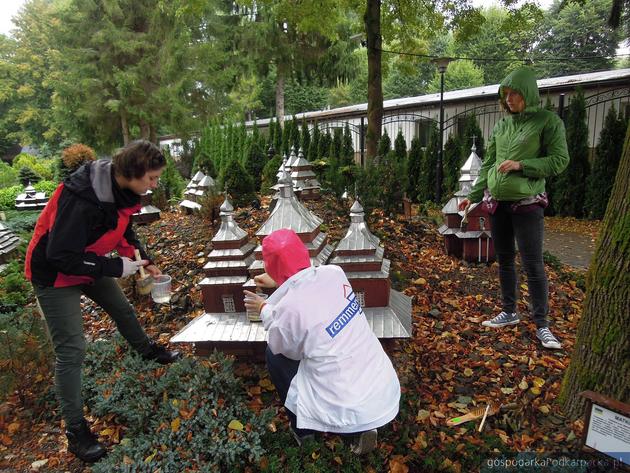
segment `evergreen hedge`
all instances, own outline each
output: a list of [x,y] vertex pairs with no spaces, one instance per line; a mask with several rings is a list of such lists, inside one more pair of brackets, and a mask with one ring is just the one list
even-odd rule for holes
[[586,112],[584,95],[582,90],[579,86],[575,96],[567,108],[566,123],[566,134],[570,161],[566,169],[559,176],[552,180],[551,188],[551,201],[554,211],[562,215],[579,218],[583,216],[586,190],[586,184],[589,173],[588,148],[588,126],[586,120]]
[[232,199],[234,205],[240,207],[252,204],[256,199],[254,183],[254,179],[244,167],[238,159],[233,159],[231,162],[226,164],[220,174],[218,180],[218,189],[227,189]]
[[585,200],[585,216],[591,218],[602,219],[604,215],[618,168],[623,149],[627,120],[620,114],[618,115],[613,104],[606,117],[596,149],[592,173],[588,176]]

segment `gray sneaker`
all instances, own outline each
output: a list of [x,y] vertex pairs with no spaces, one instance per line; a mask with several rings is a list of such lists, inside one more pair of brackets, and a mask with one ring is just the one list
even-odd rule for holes
[[377,442],[377,429],[373,429],[368,431],[363,432],[354,439],[350,447],[350,449],[354,454],[361,455],[368,453],[376,448]]
[[559,342],[551,332],[548,327],[537,328],[536,333],[537,337],[545,348],[557,349],[561,349],[562,347],[561,343]]
[[483,321],[482,324],[484,326],[494,328],[498,328],[506,326],[519,324],[520,320],[516,313],[507,313],[503,311],[491,320]]
[[305,442],[312,441],[315,439],[315,435],[311,433],[307,434],[300,435],[292,428],[290,428],[292,434],[298,446],[301,447]]

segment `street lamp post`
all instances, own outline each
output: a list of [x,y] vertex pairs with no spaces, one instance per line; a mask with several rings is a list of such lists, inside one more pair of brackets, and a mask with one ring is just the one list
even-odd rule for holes
[[444,95],[444,75],[448,66],[452,59],[447,57],[442,57],[432,60],[437,66],[440,76],[440,107],[439,130],[439,144],[438,157],[436,165],[435,201],[438,203],[441,201],[442,195],[443,165],[443,142],[444,120],[443,93]]

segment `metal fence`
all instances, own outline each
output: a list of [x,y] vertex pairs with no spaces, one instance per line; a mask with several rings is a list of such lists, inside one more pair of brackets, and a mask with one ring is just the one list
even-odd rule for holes
[[[439,108],[433,105],[413,109],[388,111],[383,117],[382,129],[387,132],[393,142],[400,131],[404,136],[408,149],[413,138],[419,138],[422,146],[426,145],[431,127],[435,125],[439,128]],[[461,133],[463,120],[470,115],[474,115],[485,139],[489,138],[496,123],[504,116],[497,101],[485,99],[485,101],[465,102],[458,104],[445,104],[445,117],[442,132],[445,143],[451,133]],[[585,97],[590,149],[598,145],[599,135],[610,107],[630,118],[630,85],[596,92]],[[333,134],[335,129],[348,127],[352,135],[356,158],[361,164],[365,164],[365,138],[367,127],[367,116],[356,116],[349,118],[329,118],[308,122],[310,128],[317,126],[321,132]],[[549,94],[541,96],[541,107],[551,106],[561,117],[565,117],[567,107],[576,94]]]

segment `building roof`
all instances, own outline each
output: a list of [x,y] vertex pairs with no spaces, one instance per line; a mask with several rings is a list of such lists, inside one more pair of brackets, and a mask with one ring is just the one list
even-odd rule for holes
[[[630,82],[630,68],[612,70],[541,79],[537,81],[540,92],[555,90],[572,89],[578,85],[597,84],[601,86],[606,82]],[[474,99],[498,98],[498,90],[499,84],[493,84],[484,86],[444,92],[443,103],[462,101]],[[362,115],[367,114],[367,103],[353,105],[327,110],[299,113],[295,115],[295,119],[335,119],[341,116]],[[383,102],[384,111],[439,104],[440,100],[440,93],[387,100]],[[245,123],[247,127],[252,127],[256,122],[258,126],[268,126],[270,119],[259,119]],[[287,121],[293,117],[286,117]]]
[[248,236],[247,233],[239,227],[233,218],[233,213],[234,209],[227,196],[220,208],[221,225],[219,229],[212,240],[213,242],[222,241],[238,241]]
[[356,199],[350,211],[351,223],[344,238],[341,240],[335,249],[336,252],[341,251],[353,251],[378,250],[380,242],[379,238],[372,234],[366,224],[364,218],[364,209]]
[[290,228],[299,234],[310,233],[321,225],[322,220],[313,214],[301,204],[295,195],[292,188],[292,181],[285,171],[278,183],[280,186],[280,195],[271,215],[255,234],[260,237],[266,236],[275,231],[284,228]]

